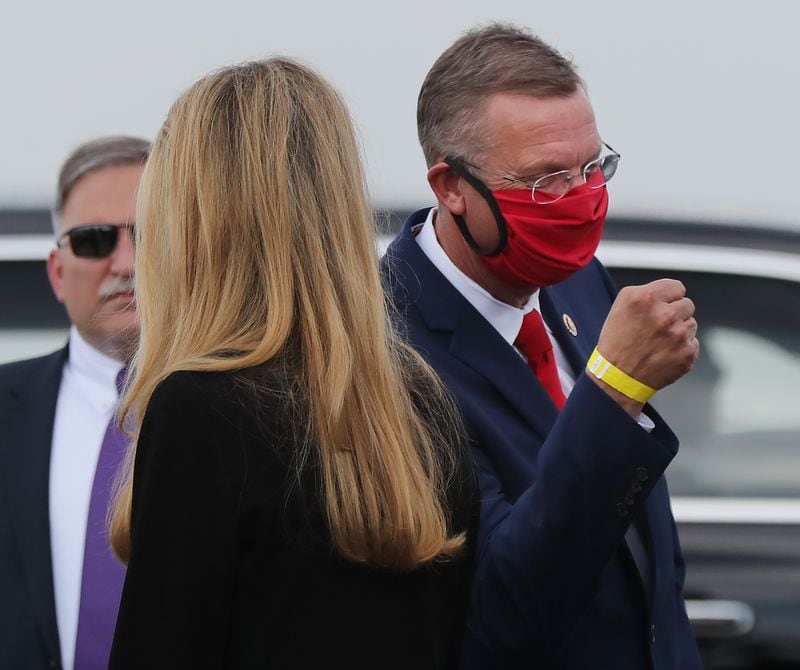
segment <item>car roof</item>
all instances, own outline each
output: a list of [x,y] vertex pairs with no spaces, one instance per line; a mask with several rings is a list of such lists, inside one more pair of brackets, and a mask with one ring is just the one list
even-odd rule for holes
[[597,255],[608,268],[646,269],[672,271],[698,272],[770,278],[800,282],[800,232],[786,229],[712,223],[631,219],[613,219],[608,222]]
[[608,219],[603,238],[607,241],[619,240],[738,248],[800,254],[800,229],[796,230],[752,224],[728,224],[724,223],[634,218],[630,217],[616,217]]

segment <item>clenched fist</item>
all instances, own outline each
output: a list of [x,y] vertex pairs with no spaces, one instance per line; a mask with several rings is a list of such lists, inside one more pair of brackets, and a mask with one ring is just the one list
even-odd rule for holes
[[681,282],[671,279],[660,279],[644,285],[625,287],[619,292],[602,329],[597,346],[598,351],[615,366],[635,379],[657,390],[666,387],[691,370],[699,354],[699,343],[696,337],[697,323],[694,317],[695,305],[686,295],[686,289]]

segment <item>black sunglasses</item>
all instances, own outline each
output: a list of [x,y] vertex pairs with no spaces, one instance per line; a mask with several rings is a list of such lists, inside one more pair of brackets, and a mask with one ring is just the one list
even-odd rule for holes
[[135,230],[133,224],[90,224],[76,227],[66,232],[58,238],[57,247],[61,247],[65,238],[69,238],[70,247],[74,255],[81,258],[104,259],[111,255],[115,249],[119,238],[119,232],[121,228],[127,229],[132,241],[135,241]]

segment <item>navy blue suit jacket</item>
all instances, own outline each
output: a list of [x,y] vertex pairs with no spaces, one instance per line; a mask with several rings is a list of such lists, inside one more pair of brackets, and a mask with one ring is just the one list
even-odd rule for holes
[[68,356],[66,348],[48,356],[0,366],[0,668],[18,670],[47,670],[59,668],[61,664],[52,572],[49,515],[49,469],[54,417],[63,368]]
[[[427,209],[413,214],[382,260],[382,271],[401,326],[410,340],[440,374],[456,398],[474,446],[482,499],[477,565],[462,668],[529,668],[636,670],[696,669],[701,666],[682,598],[684,568],[663,473],[679,448],[675,435],[650,407],[647,412],[657,425],[650,435],[582,372],[596,341],[616,291],[609,276],[597,260],[563,283],[540,290],[541,310],[578,378],[565,406],[560,413],[520,356],[427,259],[414,238],[415,227],[425,221]],[[625,537],[631,523],[636,522],[646,556],[632,554]],[[562,321],[567,313],[578,327],[577,336],[570,335]]]

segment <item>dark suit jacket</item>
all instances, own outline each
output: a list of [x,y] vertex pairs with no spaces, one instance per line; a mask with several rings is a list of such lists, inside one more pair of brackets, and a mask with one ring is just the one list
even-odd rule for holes
[[52,572],[49,518],[49,472],[53,425],[62,369],[67,357],[67,348],[45,357],[0,366],[0,669],[34,670],[58,668],[61,664]]
[[[518,354],[433,266],[414,240],[414,227],[425,221],[427,209],[412,215],[382,261],[387,287],[410,340],[446,381],[461,407],[478,463],[482,502],[477,564],[463,668],[639,669],[651,667],[657,670],[700,668],[700,663],[682,600],[684,569],[663,473],[679,447],[676,437],[652,408],[646,410],[657,426],[649,435],[583,372],[616,291],[601,264],[595,261],[563,283],[540,291],[541,310],[579,378],[560,414],[541,385]],[[634,556],[624,537],[635,519],[647,556]],[[567,313],[579,329],[576,337],[569,334],[562,320]],[[648,569],[637,569],[637,559]]]
[[[371,568],[345,561],[334,551],[325,520],[313,450],[299,481],[293,461],[307,425],[307,413],[288,412],[281,376],[254,369],[237,373],[181,372],[170,375],[155,391],[144,416],[135,463],[132,517],[132,546],[109,669],[291,669],[346,668],[354,670],[430,670],[456,667],[471,578],[473,542],[456,558],[405,572]],[[453,528],[473,535],[477,525],[476,483],[465,450],[461,472],[448,492]],[[253,382],[263,390],[255,394]]]

